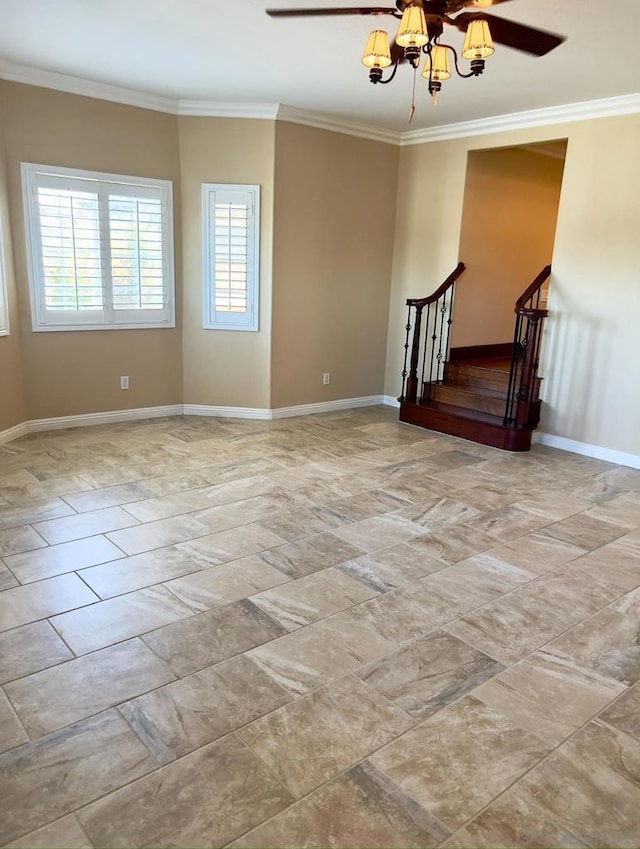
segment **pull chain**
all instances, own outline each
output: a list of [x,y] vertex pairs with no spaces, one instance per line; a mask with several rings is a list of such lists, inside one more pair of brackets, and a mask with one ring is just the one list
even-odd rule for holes
[[410,109],[408,123],[411,124],[415,113],[415,95],[416,87],[417,65],[414,69],[413,87],[412,94],[412,101]]

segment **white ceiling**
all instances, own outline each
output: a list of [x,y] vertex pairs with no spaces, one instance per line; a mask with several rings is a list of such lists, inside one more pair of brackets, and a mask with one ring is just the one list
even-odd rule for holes
[[[387,0],[249,0],[0,0],[0,58],[15,63],[174,98],[215,101],[279,103],[338,116],[346,120],[406,131],[413,73],[404,65],[390,86],[372,86],[359,58],[369,29],[383,26],[392,32],[398,23],[392,18],[351,17],[275,20],[268,18],[263,9],[347,5],[394,5]],[[417,110],[411,130],[638,92],[640,88],[640,53],[638,43],[640,0],[513,0],[496,7],[493,14],[568,36],[568,41],[544,58],[535,58],[499,46],[482,78],[445,82],[437,109],[433,107],[418,76]],[[447,41],[458,47],[463,36],[447,27]]]

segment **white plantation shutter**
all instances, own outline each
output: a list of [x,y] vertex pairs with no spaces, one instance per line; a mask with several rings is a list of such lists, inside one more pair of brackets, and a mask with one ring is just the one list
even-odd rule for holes
[[0,336],[8,335],[9,331],[8,303],[7,299],[6,278],[6,271],[4,253],[4,248],[2,227],[2,223],[0,220]]
[[23,164],[23,186],[29,253],[33,324],[35,330],[94,329],[175,325],[174,307],[172,197],[171,182]]
[[243,330],[258,330],[259,252],[259,186],[212,184],[203,184],[203,235],[204,327],[214,329]]

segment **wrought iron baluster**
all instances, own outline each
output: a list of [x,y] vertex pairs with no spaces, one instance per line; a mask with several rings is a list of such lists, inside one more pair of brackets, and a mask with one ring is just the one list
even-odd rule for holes
[[411,328],[411,306],[408,307],[407,322],[405,327],[406,333],[404,351],[404,358],[402,374],[402,385],[401,398],[405,399],[405,389],[407,373],[407,366],[409,343],[409,336]]
[[443,362],[443,357],[442,348],[444,336],[444,317],[446,313],[446,292],[443,296],[443,302],[440,308],[440,320],[439,343],[439,348],[437,356],[437,382],[442,382],[443,376],[442,372],[444,367]]

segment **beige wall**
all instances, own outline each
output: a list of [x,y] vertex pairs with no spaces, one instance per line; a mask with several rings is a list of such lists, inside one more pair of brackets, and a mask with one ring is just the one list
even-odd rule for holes
[[[386,393],[399,392],[405,310],[403,299],[431,292],[457,263],[467,151],[517,145],[550,139],[569,138],[556,234],[545,353],[541,372],[544,376],[543,430],[562,437],[640,455],[640,397],[636,367],[640,359],[640,336],[636,326],[640,308],[640,290],[637,275],[640,264],[640,208],[636,192],[640,181],[640,115],[581,122],[403,148],[401,154],[387,366]],[[424,215],[424,199],[437,203],[438,215]]]
[[[20,174],[20,161],[90,169],[129,175],[155,177],[174,181],[174,195],[180,197],[177,122],[174,116],[30,86],[0,81],[17,287],[19,296],[22,349],[29,419],[180,403],[182,398],[181,329],[110,330],[106,331],[32,332],[31,327]],[[178,316],[180,312],[180,206],[175,204]],[[120,391],[119,375],[130,375],[130,391]]]
[[490,151],[470,151],[468,158],[459,253],[467,268],[456,289],[451,341],[454,347],[510,342],[514,331],[514,303],[545,265],[551,263],[564,161],[517,147]]
[[[394,225],[396,188],[399,151],[395,146],[284,122],[276,123],[273,322],[272,329],[272,407],[278,407],[381,394],[383,383]],[[322,385],[323,372],[331,373],[331,385]]]
[[[184,326],[183,343],[184,403],[191,404],[268,408],[270,403],[271,277],[273,226],[273,189],[275,122],[264,120],[201,118],[179,118],[179,131],[182,189],[184,263]],[[258,332],[212,330],[203,330],[201,191],[202,182],[259,184],[261,188],[260,315]]]
[[[10,336],[0,336],[0,432],[27,419],[24,391],[16,293],[8,199],[6,181],[4,142],[0,132],[0,221],[3,239],[10,329]],[[0,127],[5,125],[0,107]]]

